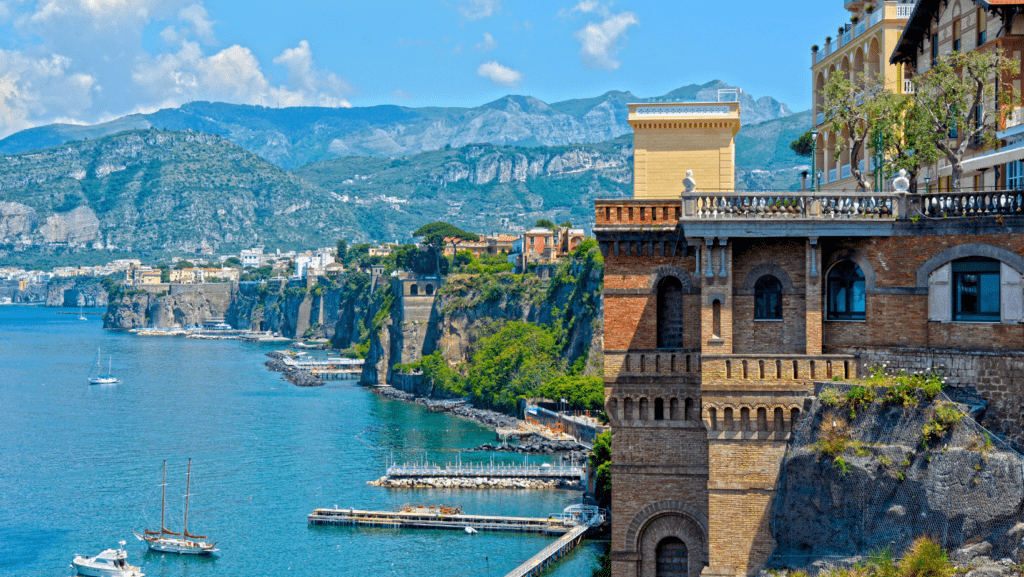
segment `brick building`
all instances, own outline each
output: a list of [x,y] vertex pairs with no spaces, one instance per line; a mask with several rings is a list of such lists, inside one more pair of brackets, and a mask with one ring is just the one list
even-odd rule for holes
[[[594,232],[605,259],[605,397],[613,432],[612,567],[613,576],[756,575],[775,547],[769,522],[782,456],[818,381],[859,376],[876,361],[911,370],[943,366],[955,386],[973,386],[990,401],[990,424],[1020,443],[1024,330],[1024,197],[1014,192],[932,196],[891,193],[803,192],[765,193],[732,192],[732,142],[740,123],[736,103],[630,105],[629,120],[638,143],[635,199],[596,200]],[[692,169],[696,189],[684,191],[683,176]],[[702,189],[702,175],[707,175],[710,189]]]

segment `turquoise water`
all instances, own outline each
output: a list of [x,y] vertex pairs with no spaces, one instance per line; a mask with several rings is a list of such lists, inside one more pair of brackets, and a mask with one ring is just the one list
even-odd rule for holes
[[[237,342],[141,336],[102,330],[99,316],[89,315],[87,321],[46,308],[0,306],[0,575],[67,577],[73,553],[94,554],[125,539],[130,561],[154,577],[300,575],[502,576],[553,540],[539,535],[319,527],[308,528],[305,515],[320,506],[390,509],[407,503],[461,505],[466,513],[542,516],[563,509],[580,495],[570,491],[517,491],[389,490],[365,484],[383,475],[387,459],[449,461],[461,450],[494,440],[493,432],[466,420],[427,411],[421,406],[381,398],[351,381],[333,381],[321,388],[296,388],[262,366],[268,346]],[[129,531],[159,527],[161,461],[168,461],[168,527],[180,530],[187,458],[194,460],[190,531],[217,540],[221,555],[210,559],[151,554]],[[113,373],[124,381],[116,386],[89,386],[85,379],[97,347],[113,357]],[[550,575],[590,577],[599,546],[590,543],[556,568]],[[489,453],[466,453],[462,460],[490,460]],[[516,456],[498,454],[495,459],[512,463]]]

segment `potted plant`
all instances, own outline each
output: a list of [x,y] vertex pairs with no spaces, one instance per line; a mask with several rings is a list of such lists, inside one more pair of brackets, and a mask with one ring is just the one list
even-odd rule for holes
[[851,17],[851,21],[853,24],[857,24],[859,20],[859,17],[856,15],[852,15]]
[[811,48],[812,52],[817,53],[819,50],[819,46],[815,44]]
[[832,40],[832,38],[831,36],[827,36],[826,39],[826,45],[831,44]]
[[865,12],[868,14],[873,14],[873,13],[875,9],[874,5],[870,4],[869,4],[865,6]]

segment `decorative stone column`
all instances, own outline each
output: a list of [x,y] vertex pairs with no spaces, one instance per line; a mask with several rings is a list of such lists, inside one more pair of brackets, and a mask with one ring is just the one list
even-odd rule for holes
[[807,242],[806,249],[806,268],[807,272],[805,286],[805,311],[806,355],[822,355],[823,339],[822,335],[823,323],[822,309],[823,305],[822,292],[823,281],[821,272],[820,249],[817,237],[810,237]]

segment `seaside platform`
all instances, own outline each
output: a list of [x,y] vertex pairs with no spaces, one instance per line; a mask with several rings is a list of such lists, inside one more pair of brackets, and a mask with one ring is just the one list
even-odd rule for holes
[[428,529],[464,530],[468,527],[478,531],[530,532],[551,535],[563,535],[577,527],[577,523],[560,515],[544,518],[474,515],[467,515],[459,513],[445,513],[451,509],[436,507],[417,507],[399,511],[374,511],[351,509],[317,509],[308,516],[308,524],[312,526],[325,525]]

